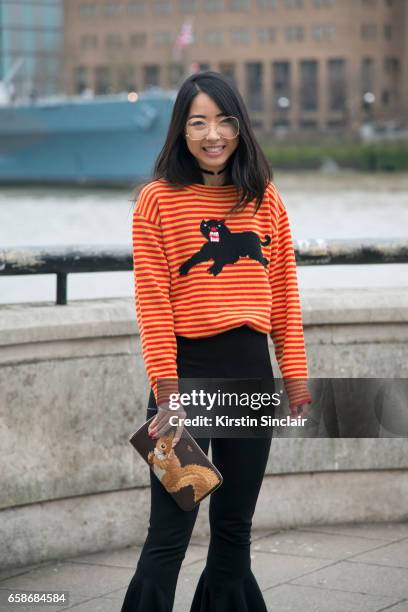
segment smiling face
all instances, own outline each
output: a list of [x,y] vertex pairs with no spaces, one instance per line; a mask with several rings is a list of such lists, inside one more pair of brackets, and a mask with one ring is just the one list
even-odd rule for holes
[[201,140],[192,140],[185,135],[187,147],[198,163],[200,167],[210,171],[217,172],[225,167],[229,158],[236,149],[239,141],[239,135],[232,139],[227,139],[219,136],[216,127],[217,122],[225,116],[215,102],[205,92],[200,92],[194,97],[187,117],[187,121],[195,116],[210,123],[210,129],[208,135]]

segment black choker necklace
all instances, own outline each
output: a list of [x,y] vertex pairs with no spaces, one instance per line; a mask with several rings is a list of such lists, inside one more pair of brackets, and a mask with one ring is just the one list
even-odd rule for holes
[[199,167],[201,171],[207,174],[214,175],[216,174],[219,175],[221,174],[226,170],[227,166],[223,169],[217,172],[211,171],[206,170],[200,167]]

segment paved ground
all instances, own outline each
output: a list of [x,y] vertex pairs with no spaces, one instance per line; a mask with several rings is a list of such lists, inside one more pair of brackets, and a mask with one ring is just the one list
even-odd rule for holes
[[[408,612],[408,523],[369,524],[322,526],[283,531],[253,532],[252,566],[262,590],[270,612]],[[13,610],[33,612],[43,610],[50,612],[69,608],[77,612],[119,612],[128,583],[133,574],[140,548],[129,547],[121,550],[84,555],[55,562],[0,572],[0,611],[5,612]],[[191,543],[180,575],[174,612],[188,612],[194,588],[205,562],[207,542],[195,539]],[[19,589],[56,590],[70,591],[70,606],[12,606],[6,603],[6,592]]]

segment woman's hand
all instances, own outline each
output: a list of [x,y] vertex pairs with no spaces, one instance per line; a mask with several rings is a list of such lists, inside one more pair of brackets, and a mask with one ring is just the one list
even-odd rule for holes
[[174,429],[176,426],[169,423],[170,417],[175,417],[172,421],[177,423],[177,425],[172,444],[173,448],[178,443],[181,437],[184,425],[184,420],[186,413],[182,407],[180,407],[176,410],[168,408],[166,404],[165,406],[159,406],[157,413],[151,422],[148,428],[148,433],[151,438],[156,439],[166,434],[170,429]]
[[311,404],[309,403],[303,403],[299,405],[291,407],[290,410],[290,416],[294,418],[296,418],[299,416],[306,417],[310,415]]

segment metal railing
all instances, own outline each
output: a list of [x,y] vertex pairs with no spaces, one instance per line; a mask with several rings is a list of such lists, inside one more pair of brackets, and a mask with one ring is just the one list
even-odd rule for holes
[[[98,246],[66,245],[62,246],[11,247],[0,249],[0,276],[10,276],[40,274],[56,274],[56,305],[67,305],[67,274],[93,272],[130,271],[134,268],[131,249],[120,245]],[[408,238],[394,239],[360,239],[321,239],[299,240],[294,243],[297,265],[339,265],[408,263]]]

